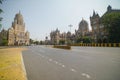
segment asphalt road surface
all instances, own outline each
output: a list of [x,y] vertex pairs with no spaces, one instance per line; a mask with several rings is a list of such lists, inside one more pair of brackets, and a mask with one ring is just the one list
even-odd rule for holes
[[59,49],[43,46],[29,46],[27,51],[23,51],[23,58],[27,75],[28,80],[120,80],[120,48],[114,48],[96,47],[72,47],[72,50],[67,50]]

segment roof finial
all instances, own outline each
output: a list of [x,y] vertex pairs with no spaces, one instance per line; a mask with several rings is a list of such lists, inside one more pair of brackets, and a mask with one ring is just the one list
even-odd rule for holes
[[112,10],[112,7],[109,5],[108,4],[107,10],[110,11]]
[[93,10],[93,16],[95,16],[95,10]]

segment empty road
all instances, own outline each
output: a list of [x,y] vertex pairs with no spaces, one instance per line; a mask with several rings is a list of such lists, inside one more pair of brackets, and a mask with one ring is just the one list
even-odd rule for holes
[[114,48],[96,47],[72,47],[72,49],[71,50],[67,50],[59,49],[43,46],[27,46],[28,50],[22,52],[24,62],[28,80],[120,80],[120,48]]

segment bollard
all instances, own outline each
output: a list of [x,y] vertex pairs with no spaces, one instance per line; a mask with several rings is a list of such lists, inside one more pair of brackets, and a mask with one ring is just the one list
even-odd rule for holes
[[116,43],[114,43],[113,46],[116,47]]
[[120,44],[119,42],[119,46],[120,48]]
[[92,47],[94,47],[94,43],[92,43]]
[[98,44],[98,48],[100,46],[99,42]]
[[111,43],[109,43],[109,47],[111,47]]
[[105,47],[107,47],[107,43],[105,43]]
[[96,42],[96,47],[98,47],[98,44]]
[[95,46],[96,48],[96,44],[95,42]]
[[101,47],[103,47],[103,44],[101,42]]

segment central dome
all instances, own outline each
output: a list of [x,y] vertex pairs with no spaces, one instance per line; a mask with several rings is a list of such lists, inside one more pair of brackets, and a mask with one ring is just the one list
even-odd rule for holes
[[23,17],[20,12],[15,15],[15,19],[13,19],[17,21],[17,24],[23,24],[24,22],[23,21]]
[[79,30],[84,31],[88,31],[89,30],[88,26],[88,22],[86,20],[82,19],[82,20],[79,24]]

